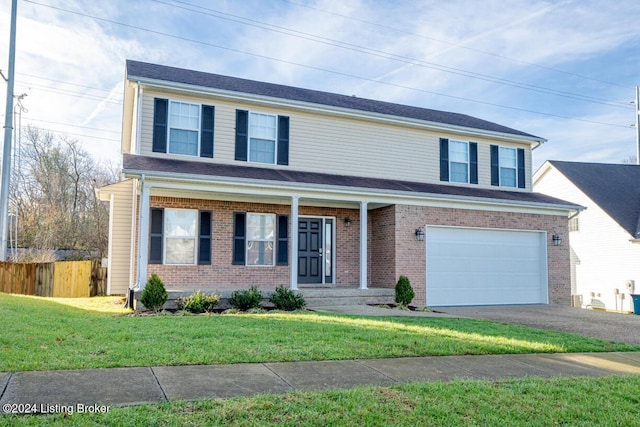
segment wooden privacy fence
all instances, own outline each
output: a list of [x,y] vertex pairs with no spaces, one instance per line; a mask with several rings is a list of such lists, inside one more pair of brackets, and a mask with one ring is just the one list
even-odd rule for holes
[[102,267],[99,260],[91,261],[74,261],[43,263],[16,263],[0,262],[0,292],[49,297],[84,297],[106,295],[107,269]]

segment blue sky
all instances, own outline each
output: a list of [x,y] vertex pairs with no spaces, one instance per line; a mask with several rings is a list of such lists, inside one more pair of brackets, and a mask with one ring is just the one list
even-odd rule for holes
[[[534,152],[534,169],[547,159],[616,163],[635,154],[634,106],[635,86],[640,84],[640,2],[633,0],[610,1],[466,0],[433,1],[225,0],[113,0],[97,2],[93,0],[19,0],[15,95],[26,93],[22,121],[81,140],[85,148],[98,159],[115,165],[119,160],[124,64],[126,58],[234,76],[468,114],[546,138],[548,142]],[[0,0],[0,69],[7,71],[10,0]],[[0,90],[4,106],[5,85]]]

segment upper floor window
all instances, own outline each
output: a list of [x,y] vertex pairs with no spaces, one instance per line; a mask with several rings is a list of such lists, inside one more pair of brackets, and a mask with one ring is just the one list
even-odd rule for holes
[[236,129],[235,152],[235,160],[284,165],[289,165],[289,117],[263,113],[251,112],[244,110],[236,110]]
[[469,155],[468,142],[449,140],[449,153],[450,175],[450,181],[456,182],[469,183]]
[[500,186],[516,187],[517,183],[517,161],[516,150],[515,148],[499,147],[499,166]]
[[257,113],[251,112],[249,116],[249,161],[255,162],[268,163],[272,164],[275,163],[276,143],[276,115]]
[[152,147],[153,152],[167,153],[213,158],[213,146],[215,106],[211,106],[159,98],[154,98],[153,134]]
[[452,140],[440,138],[440,180],[444,181],[477,184],[478,180],[477,149],[477,143],[464,141]]
[[491,185],[496,186],[519,188],[526,188],[525,165],[525,150],[522,148],[518,148],[490,145],[491,167]]
[[200,106],[196,104],[192,104],[183,102],[170,101],[169,140],[169,153],[197,156],[199,149],[198,145],[200,125]]

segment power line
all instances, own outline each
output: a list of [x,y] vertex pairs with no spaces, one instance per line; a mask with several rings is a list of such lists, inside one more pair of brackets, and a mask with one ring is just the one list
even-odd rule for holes
[[30,0],[23,1],[56,10],[90,18],[104,22],[154,34],[224,50],[296,66],[313,70],[342,76],[398,88],[436,95],[469,102],[501,108],[541,115],[615,127],[628,128],[628,126],[615,124],[548,113],[483,101],[421,89],[351,74],[281,59],[228,47],[186,37],[124,23],[58,7],[47,5]]
[[307,5],[291,0],[281,0],[291,4],[310,9],[337,16],[365,24],[370,25],[404,34],[429,40],[488,55],[515,62],[522,64],[577,77],[605,84],[622,88],[629,89],[630,87],[572,72],[536,63],[523,60],[492,52],[467,46],[462,44],[448,41],[424,35],[385,25],[330,11]]
[[[385,59],[389,59],[411,65],[463,76],[479,80],[516,87],[521,89],[593,103],[619,108],[630,109],[628,103],[616,101],[563,91],[489,75],[431,62],[367,47],[307,33],[223,12],[213,9],[178,0],[173,0],[174,2],[190,6],[186,7],[174,4],[161,0],[151,0],[157,3],[188,11],[250,26],[306,40]],[[189,7],[194,7],[202,10],[196,10]]]
[[118,139],[109,138],[101,137],[93,135],[89,135],[77,133],[61,131],[47,128],[38,127],[39,129],[53,133],[63,135],[70,135],[89,138],[104,140],[109,141],[120,142],[120,140]]
[[71,82],[53,79],[47,77],[30,74],[24,73],[16,73],[16,74],[24,76],[38,79],[47,80],[54,82],[78,87],[88,89],[110,93],[113,91],[111,90],[102,88],[98,88]]
[[69,124],[67,123],[63,123],[55,121],[51,121],[42,119],[33,118],[29,117],[28,120],[33,121],[52,124],[56,124],[62,126],[74,127],[79,128],[98,131],[103,132],[117,133],[118,134],[121,132],[107,129],[91,127],[87,126]]
[[36,88],[39,90],[52,93],[63,95],[76,97],[85,99],[101,101],[109,103],[117,104],[121,104],[122,101],[120,101],[109,99],[95,95],[85,93],[77,92],[59,88],[55,88],[47,86],[43,86],[23,81],[16,81],[16,83],[19,83],[31,88]]

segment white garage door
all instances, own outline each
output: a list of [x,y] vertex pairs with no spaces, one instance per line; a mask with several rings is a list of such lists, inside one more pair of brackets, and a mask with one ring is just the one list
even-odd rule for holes
[[426,226],[426,300],[428,306],[514,304],[548,303],[546,239],[546,233],[534,231],[522,231],[475,228]]

